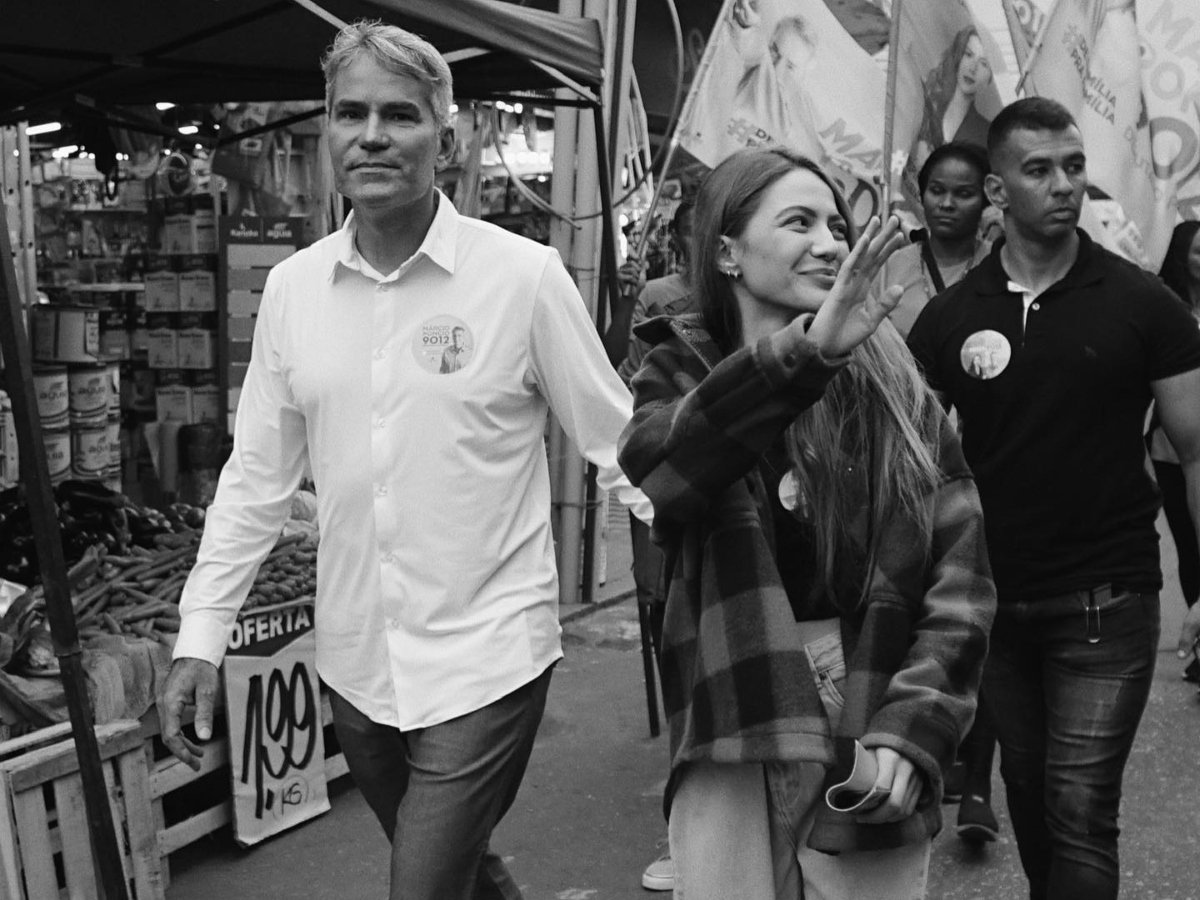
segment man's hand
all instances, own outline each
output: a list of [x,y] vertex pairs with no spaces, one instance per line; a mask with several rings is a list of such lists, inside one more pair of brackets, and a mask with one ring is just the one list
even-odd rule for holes
[[912,762],[894,750],[884,747],[873,748],[878,767],[874,788],[888,791],[886,798],[877,806],[868,812],[856,815],[856,821],[866,824],[878,824],[903,820],[913,813],[924,787],[924,779]]
[[187,706],[195,706],[195,730],[200,741],[211,739],[214,704],[219,681],[217,668],[207,661],[186,657],[175,660],[168,675],[164,688],[158,699],[158,712],[164,744],[175,756],[195,770],[199,770],[203,753],[199,745],[189,740],[182,732],[182,717]]

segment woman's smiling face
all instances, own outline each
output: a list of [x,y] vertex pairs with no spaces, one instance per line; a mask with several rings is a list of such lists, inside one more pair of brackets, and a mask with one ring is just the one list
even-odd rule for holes
[[741,273],[737,295],[745,319],[767,313],[790,319],[801,313],[817,311],[827,296],[849,251],[848,226],[829,187],[813,172],[799,168],[782,176],[764,191],[758,206],[741,235],[722,238],[731,261]]

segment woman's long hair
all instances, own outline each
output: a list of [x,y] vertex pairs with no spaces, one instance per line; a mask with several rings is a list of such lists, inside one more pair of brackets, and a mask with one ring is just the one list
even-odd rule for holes
[[972,24],[960,30],[955,36],[937,66],[930,71],[925,81],[925,90],[926,100],[930,111],[934,112],[939,120],[954,94],[958,81],[958,70],[971,38],[978,37],[978,31]]
[[[803,499],[799,507],[812,525],[816,566],[814,584],[843,609],[853,609],[863,597],[839,596],[839,584],[846,584],[844,565],[865,558],[867,572],[873,564],[888,522],[899,515],[915,524],[926,548],[932,528],[927,498],[942,480],[937,458],[940,410],[897,330],[885,323],[851,353],[849,363],[829,384],[822,399],[801,414],[787,432],[788,453]],[[742,331],[737,302],[729,278],[717,266],[721,236],[739,239],[767,189],[781,177],[799,168],[811,171],[829,187],[838,210],[847,223],[850,247],[858,239],[850,208],[836,184],[813,161],[778,147],[742,150],[726,159],[706,178],[698,193],[693,236],[694,290],[707,329],[725,356],[741,345]]]
[[1179,295],[1181,299],[1189,305],[1195,314],[1200,314],[1192,294],[1193,288],[1200,288],[1194,284],[1188,268],[1188,256],[1192,242],[1200,228],[1200,221],[1190,220],[1178,224],[1174,230],[1159,274],[1166,285]]

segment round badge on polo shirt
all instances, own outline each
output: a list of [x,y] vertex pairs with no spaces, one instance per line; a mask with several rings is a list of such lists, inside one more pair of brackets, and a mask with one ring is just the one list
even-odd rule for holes
[[451,316],[437,316],[422,323],[413,340],[413,353],[419,365],[428,372],[435,374],[454,374],[467,368],[473,360],[475,351],[475,341],[471,331],[463,321]]
[[1001,374],[1007,367],[1011,359],[1012,349],[1008,339],[1001,333],[991,330],[983,330],[972,334],[964,341],[960,353],[960,361],[964,371],[971,377],[981,380],[990,380]]

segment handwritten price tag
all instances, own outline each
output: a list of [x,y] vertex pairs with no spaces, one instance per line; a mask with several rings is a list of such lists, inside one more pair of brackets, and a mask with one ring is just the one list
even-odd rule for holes
[[228,717],[233,794],[234,835],[239,844],[249,846],[328,810],[319,691],[314,663],[315,641],[311,600],[252,611],[240,616],[223,666]]

